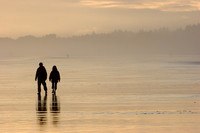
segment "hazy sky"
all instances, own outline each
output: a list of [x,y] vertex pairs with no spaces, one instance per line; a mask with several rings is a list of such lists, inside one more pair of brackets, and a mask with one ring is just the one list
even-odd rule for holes
[[177,28],[185,26],[183,25],[200,23],[200,0],[0,0],[0,37],[11,37],[15,38],[21,36],[29,34],[37,36],[41,36],[47,34],[54,33],[60,36],[66,36],[89,33],[93,32],[110,32],[114,30],[122,30],[137,31],[141,29],[147,30],[152,29],[163,27],[168,27],[172,29]]

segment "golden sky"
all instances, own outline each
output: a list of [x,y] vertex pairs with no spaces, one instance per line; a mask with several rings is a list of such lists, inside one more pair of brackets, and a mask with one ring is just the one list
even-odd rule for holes
[[145,30],[154,29],[162,27],[169,27],[170,29],[179,28],[189,24],[195,24],[200,22],[200,0],[9,0],[0,0],[0,37],[11,37],[15,38],[21,36],[29,34],[37,36],[41,36],[47,34],[54,33],[60,36],[69,36],[73,35],[90,33],[94,31],[98,33],[106,32],[110,32],[114,30],[122,30],[137,31],[141,29]]
[[99,8],[106,8],[113,7],[122,8],[139,9],[154,9],[162,11],[193,11],[200,10],[200,1],[198,0],[81,0],[81,3],[84,5]]

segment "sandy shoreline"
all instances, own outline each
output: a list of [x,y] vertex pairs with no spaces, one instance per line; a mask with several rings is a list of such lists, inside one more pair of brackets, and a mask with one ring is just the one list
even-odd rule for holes
[[1,90],[0,97],[0,120],[0,132],[11,133],[20,133],[25,132],[34,133],[38,132],[45,133],[58,132],[75,133],[120,133],[124,132],[129,133],[153,133],[157,132],[162,133],[198,133],[200,129],[199,125],[200,123],[200,81],[199,75],[200,73],[199,65],[195,64],[187,65],[162,62],[147,63],[129,62],[124,63],[112,60],[113,62],[103,60],[99,60],[95,59],[73,59],[69,60],[61,59],[52,59],[46,59],[45,65],[48,72],[53,64],[57,62],[61,75],[61,82],[58,86],[58,90],[56,100],[51,93],[50,84],[47,80],[49,92],[46,98],[43,91],[43,89],[40,99],[37,94],[36,82],[34,80],[34,76],[37,66],[38,60],[25,60],[15,61],[13,62],[8,60],[9,64],[0,65],[1,70],[0,75]]

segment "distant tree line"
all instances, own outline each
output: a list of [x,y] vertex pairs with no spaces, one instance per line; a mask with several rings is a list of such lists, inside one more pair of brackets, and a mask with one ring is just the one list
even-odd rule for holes
[[77,36],[67,37],[59,37],[55,34],[51,34],[40,37],[36,37],[31,35],[20,37],[16,39],[6,38],[0,38],[0,47],[1,45],[0,54],[2,56],[7,56],[42,55],[51,55],[60,56],[68,54],[69,55],[97,55],[128,54],[132,55],[137,54],[200,54],[200,23],[195,25],[187,25],[184,29],[180,29],[172,31],[166,28],[161,28],[157,30],[151,31],[142,31],[137,32],[117,30],[110,33],[105,33],[97,34],[95,33]]

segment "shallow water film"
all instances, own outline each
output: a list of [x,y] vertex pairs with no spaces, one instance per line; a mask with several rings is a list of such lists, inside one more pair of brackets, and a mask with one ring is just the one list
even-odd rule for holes
[[[200,60],[199,56],[183,55],[181,56],[158,56],[150,58],[114,57],[34,57],[17,57],[0,59],[0,133],[35,133],[37,132],[42,133],[60,132],[65,133],[156,133],[198,133],[200,129]],[[48,77],[53,65],[56,65],[61,75],[61,82],[58,83],[57,93],[54,96],[51,92],[51,83],[47,80],[48,93],[46,96],[42,87],[41,95],[37,95],[37,83],[34,79],[36,70],[40,61],[42,61],[47,71]]]

